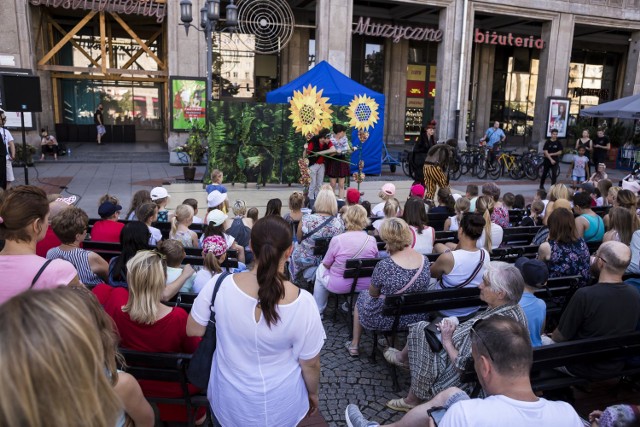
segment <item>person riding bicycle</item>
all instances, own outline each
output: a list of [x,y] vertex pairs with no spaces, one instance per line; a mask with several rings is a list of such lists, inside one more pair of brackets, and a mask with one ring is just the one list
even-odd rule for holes
[[491,166],[495,161],[495,153],[500,151],[501,145],[505,140],[506,136],[504,132],[500,127],[500,123],[498,121],[494,121],[493,127],[488,128],[483,137],[479,142],[484,143],[489,147],[489,162]]

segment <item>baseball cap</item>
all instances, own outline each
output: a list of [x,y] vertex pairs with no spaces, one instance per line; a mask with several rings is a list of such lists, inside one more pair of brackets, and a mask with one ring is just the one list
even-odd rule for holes
[[222,193],[217,190],[213,190],[207,197],[207,201],[208,207],[213,208],[219,206],[227,197],[227,193]]
[[421,184],[414,184],[410,189],[410,195],[422,198],[424,197],[425,189]]
[[122,210],[122,206],[115,204],[111,203],[113,202],[106,201],[99,206],[98,213],[101,218],[106,218],[110,217],[116,213],[117,212]]
[[215,235],[206,237],[203,241],[202,246],[203,253],[213,253],[217,258],[226,252],[228,247],[226,241],[223,236]]
[[584,190],[586,192],[591,193],[589,194],[595,193],[595,187],[593,184],[585,182],[580,185],[580,188]]
[[394,184],[390,183],[386,183],[381,187],[381,191],[390,196],[394,196],[396,191],[396,188]]
[[525,284],[531,287],[543,287],[549,278],[549,274],[547,266],[545,263],[537,259],[530,259],[526,257],[521,257],[516,260],[515,265],[520,271],[523,277]]
[[213,222],[214,225],[217,226],[221,225],[227,219],[227,215],[219,209],[215,209],[213,210],[207,214],[207,219],[206,217],[207,224]]
[[346,197],[349,204],[353,205],[358,203],[360,198],[360,192],[355,188],[348,188],[346,193]]
[[161,187],[156,187],[151,190],[150,195],[152,201],[154,201],[168,197],[170,197],[167,190],[165,188]]

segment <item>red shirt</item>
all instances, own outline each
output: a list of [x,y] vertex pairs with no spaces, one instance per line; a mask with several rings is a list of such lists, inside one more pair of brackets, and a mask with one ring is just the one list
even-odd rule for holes
[[[312,138],[308,143],[307,149],[307,153],[310,154],[313,152],[322,151],[334,147],[331,141],[325,144],[322,144]],[[317,156],[314,164],[323,164],[326,159],[322,156]]]
[[39,242],[37,242],[36,250],[36,254],[42,257],[46,257],[47,252],[51,249],[60,246],[62,243],[53,231],[52,227],[49,225],[46,232],[45,237]]
[[[99,284],[93,291],[103,305],[106,311],[113,319],[121,339],[120,345],[125,348],[138,351],[149,352],[184,353],[193,353],[201,341],[200,337],[190,337],[186,335],[187,312],[181,308],[175,306],[170,313],[153,324],[149,325],[141,324],[131,320],[129,314],[122,311],[122,307],[127,303],[129,295],[128,289],[122,288],[114,288],[104,284]],[[161,397],[173,397],[182,396],[182,392],[179,384],[167,382],[141,380],[139,382],[144,394],[148,396]],[[186,412],[184,407],[173,405],[159,405],[160,411],[160,416],[163,421],[186,421]],[[192,393],[197,391],[196,387],[190,386]]]
[[108,220],[102,220],[96,222],[93,226],[91,232],[91,238],[93,241],[108,242],[112,242],[119,243],[121,230],[123,229],[125,224],[119,222]]

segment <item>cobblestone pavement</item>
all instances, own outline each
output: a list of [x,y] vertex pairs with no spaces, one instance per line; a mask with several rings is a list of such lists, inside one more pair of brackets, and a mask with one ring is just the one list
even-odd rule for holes
[[361,340],[359,357],[350,357],[344,345],[349,339],[349,329],[347,317],[339,314],[334,322],[333,317],[333,307],[334,301],[332,296],[325,312],[324,323],[327,339],[321,353],[320,410],[329,426],[345,426],[344,412],[349,403],[357,404],[367,418],[381,423],[397,421],[405,414],[387,409],[385,404],[388,400],[405,396],[409,386],[409,373],[398,370],[401,393],[394,393],[391,369],[379,350],[374,363],[369,359],[373,345],[372,334],[365,332]]

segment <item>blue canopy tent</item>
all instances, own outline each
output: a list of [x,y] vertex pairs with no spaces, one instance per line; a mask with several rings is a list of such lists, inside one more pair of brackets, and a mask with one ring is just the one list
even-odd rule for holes
[[[365,144],[360,144],[356,130],[352,132],[352,144],[362,150],[362,159],[365,165],[364,170],[365,174],[377,175],[381,173],[383,140],[385,96],[354,81],[323,60],[306,73],[285,85],[266,94],[267,103],[289,103],[294,94],[294,90],[302,91],[304,87],[311,85],[316,87],[318,91],[323,90],[322,96],[329,98],[328,103],[340,106],[348,106],[353,99],[355,95],[366,95],[374,99],[379,105],[378,110],[379,118],[374,127],[369,129],[370,135]],[[351,171],[356,173],[359,156],[357,151],[352,157]]]

